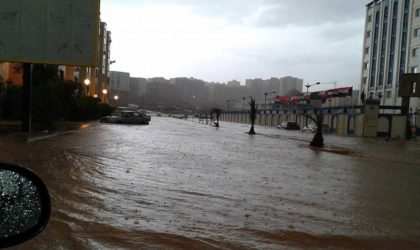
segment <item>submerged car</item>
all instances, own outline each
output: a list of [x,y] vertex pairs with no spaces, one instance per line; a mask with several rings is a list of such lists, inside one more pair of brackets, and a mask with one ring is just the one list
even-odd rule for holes
[[101,123],[106,123],[125,124],[133,124],[148,125],[151,119],[151,118],[142,113],[136,111],[124,110],[122,111],[116,112],[112,115],[110,116],[102,117],[100,120]]
[[284,122],[279,125],[278,124],[278,128],[283,128],[289,130],[300,130],[300,128],[298,124],[295,122],[287,121],[285,122]]
[[[314,133],[315,133],[317,129],[317,125],[313,122],[309,124],[302,129],[302,131],[308,131]],[[330,131],[330,127],[327,124],[323,123],[322,126],[322,131],[323,133],[327,133]]]

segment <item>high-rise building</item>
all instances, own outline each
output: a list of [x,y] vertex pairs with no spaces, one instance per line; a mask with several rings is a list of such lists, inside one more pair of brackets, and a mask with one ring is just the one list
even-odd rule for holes
[[125,72],[111,71],[110,74],[110,90],[121,91],[123,91],[128,92],[130,89],[130,73]]
[[96,88],[96,92],[97,94],[101,93],[103,89],[109,89],[109,77],[110,55],[111,32],[107,30],[107,24],[103,22],[100,23],[99,42],[98,64],[97,67],[97,80],[98,80]]
[[[398,96],[399,78],[400,74],[407,73],[420,73],[420,0],[374,0],[366,5],[366,14],[364,35],[362,68],[360,90],[367,97],[371,96],[377,98],[381,98],[381,105],[401,105],[401,100]],[[413,98],[411,102],[411,107],[420,108],[420,100]]]
[[87,67],[65,66],[60,66],[60,74],[63,74],[63,80],[70,80],[83,83],[88,78],[90,82],[89,88],[92,90],[89,95],[100,97],[104,103],[108,101],[102,93],[103,89],[109,90],[109,79],[110,81],[109,68],[111,63],[110,60],[111,38],[111,32],[107,30],[107,25],[105,22],[101,22],[100,25],[98,42],[97,65],[96,67]]
[[132,95],[139,96],[146,94],[146,84],[147,80],[146,78],[134,77],[130,77],[130,92]]
[[246,86],[249,94],[255,98],[257,102],[262,102],[264,99],[264,93],[274,90],[276,95],[287,95],[291,90],[295,90],[301,93],[303,86],[303,80],[295,77],[287,76],[279,79],[277,78],[271,78],[266,80],[260,79],[255,79],[251,80],[251,79],[246,80]]

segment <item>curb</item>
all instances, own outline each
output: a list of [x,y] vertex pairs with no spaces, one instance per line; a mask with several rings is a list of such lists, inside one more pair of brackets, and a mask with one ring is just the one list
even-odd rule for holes
[[76,130],[72,130],[70,131],[65,131],[51,134],[42,136],[28,136],[26,140],[26,142],[30,143],[32,142],[39,141],[45,139],[51,138],[53,137],[62,135],[72,133],[78,131]]

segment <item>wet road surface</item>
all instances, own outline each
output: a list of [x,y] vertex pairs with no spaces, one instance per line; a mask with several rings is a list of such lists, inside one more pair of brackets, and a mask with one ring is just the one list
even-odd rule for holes
[[196,120],[180,120],[172,118],[153,117],[149,126],[131,126],[93,123],[89,127],[73,133],[28,143],[18,143],[5,140],[0,142],[0,160],[26,166],[44,178],[52,197],[52,217],[45,231],[35,239],[18,247],[22,249],[164,249],[287,249],[294,248],[415,249],[420,247],[420,142],[402,142],[326,136],[326,150],[315,150],[307,147],[312,135],[303,133],[272,128],[256,127],[257,136],[245,134],[249,129],[248,125],[221,122],[219,130]]

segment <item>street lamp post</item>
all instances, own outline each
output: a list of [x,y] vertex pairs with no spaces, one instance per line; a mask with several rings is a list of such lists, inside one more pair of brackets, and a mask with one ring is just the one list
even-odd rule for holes
[[267,95],[276,93],[275,89],[264,93],[265,97],[264,104],[264,124],[267,125],[267,111],[266,113],[267,109],[266,104]]
[[321,82],[316,82],[318,83],[310,84],[309,83],[304,86],[307,88],[307,92],[306,92],[308,95],[309,88],[312,86],[321,84],[319,83]]
[[85,79],[84,82],[84,83],[86,86],[86,95],[89,96],[89,90],[90,80],[89,79]]
[[266,113],[266,103],[267,95],[276,93],[276,91],[274,90],[272,90],[264,93],[265,97],[264,104],[264,113]]
[[227,112],[229,112],[230,101],[232,100],[227,100]]
[[[251,96],[247,96],[249,97],[244,96],[242,97],[243,103],[243,112],[245,110],[244,107],[244,103],[247,98],[250,98],[252,101],[253,97]],[[246,117],[244,117],[244,122],[246,122]]]
[[192,114],[194,118],[197,114],[195,113],[197,112],[196,108],[196,104],[195,99],[196,101],[196,97],[194,94],[192,97],[192,101],[191,110],[193,111],[190,111],[194,114]]

